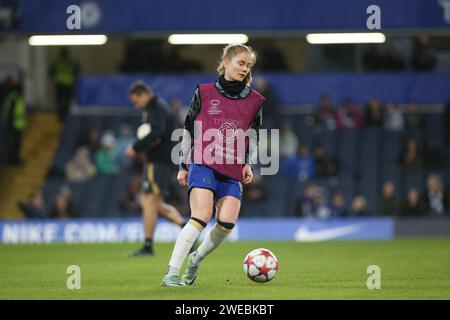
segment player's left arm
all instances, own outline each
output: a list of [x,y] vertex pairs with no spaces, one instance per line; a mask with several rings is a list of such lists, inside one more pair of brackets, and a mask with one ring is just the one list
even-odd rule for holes
[[249,143],[246,154],[245,159],[245,164],[243,168],[243,176],[244,178],[243,183],[246,184],[251,183],[253,179],[252,164],[257,164],[257,159],[259,140],[259,130],[262,126],[262,122],[263,106],[261,105],[252,123],[251,130],[252,130],[249,136]]

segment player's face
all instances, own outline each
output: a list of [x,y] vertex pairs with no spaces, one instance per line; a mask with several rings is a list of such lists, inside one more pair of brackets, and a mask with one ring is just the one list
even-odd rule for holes
[[245,52],[239,53],[230,60],[226,59],[224,60],[225,74],[225,79],[230,81],[234,80],[235,81],[243,81],[248,74],[251,70],[252,62],[252,58],[249,52]]
[[140,94],[132,94],[129,96],[130,100],[135,107],[138,108],[144,108],[148,103],[150,99],[150,94],[146,93],[142,93]]

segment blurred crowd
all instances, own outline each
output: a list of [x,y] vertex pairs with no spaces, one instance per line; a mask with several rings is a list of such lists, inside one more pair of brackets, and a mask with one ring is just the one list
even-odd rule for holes
[[[343,191],[330,190],[315,181],[319,178],[338,179],[341,166],[336,155],[329,152],[323,145],[302,143],[294,124],[280,119],[280,142],[279,146],[280,172],[287,179],[303,185],[302,192],[296,196],[294,214],[298,216],[325,219],[335,217],[348,217],[382,215],[402,217],[409,216],[436,216],[450,214],[449,194],[440,175],[428,174],[425,184],[420,188],[408,188],[405,192],[405,199],[400,197],[393,181],[384,181],[379,191],[380,197],[375,207],[369,207],[366,198],[358,193],[354,196],[343,194]],[[361,106],[348,99],[335,106],[329,95],[323,95],[311,116],[306,117],[308,125],[313,128],[320,128],[331,132],[341,130],[357,130],[367,128],[375,128],[387,132],[401,132],[407,129],[425,132],[425,116],[415,101],[403,106],[392,102],[384,103],[376,99],[371,99]],[[448,173],[448,161],[445,146],[450,146],[450,101],[445,107],[442,119],[444,148],[426,133],[422,144],[414,137],[403,136],[403,147],[397,151],[397,166],[399,172],[429,172],[435,170]],[[246,196],[248,202],[265,202],[270,195],[262,177],[258,176]]]
[[313,183],[308,184],[302,193],[297,199],[295,209],[295,215],[310,218],[322,219],[354,217],[384,216],[397,217],[412,217],[441,216],[448,215],[449,203],[449,195],[444,189],[442,182],[439,176],[435,175],[428,175],[426,183],[425,192],[421,193],[417,188],[410,188],[407,192],[407,196],[403,199],[399,198],[393,181],[387,181],[382,185],[381,196],[378,200],[375,208],[370,208],[364,196],[360,195],[355,195],[350,201],[349,205],[347,205],[345,195],[339,191],[331,193],[325,188]]
[[[124,122],[118,129],[111,128],[101,131],[96,127],[91,127],[81,134],[71,157],[65,164],[63,172],[53,167],[49,171],[49,176],[62,180],[64,183],[56,195],[50,199],[47,199],[43,188],[34,191],[26,201],[20,202],[19,206],[27,218],[61,218],[76,217],[80,215],[74,202],[78,200],[72,199],[70,186],[74,184],[87,184],[97,176],[102,175],[114,176],[125,175],[128,179],[118,199],[114,199],[124,216],[141,216],[141,201],[140,197],[144,159],[143,155],[139,155],[132,160],[125,156],[126,147],[135,143],[136,139],[135,128]],[[189,211],[184,191],[174,180],[171,197],[167,200],[181,212],[185,213]],[[177,97],[169,101],[173,111],[179,115],[179,127],[183,123],[187,109]]]
[[[341,168],[340,159],[323,145],[302,143],[293,124],[284,120],[278,112],[276,97],[270,92],[270,87],[264,79],[256,78],[255,83],[269,98],[267,103],[273,106],[264,128],[280,128],[279,148],[280,168],[279,175],[303,185],[302,192],[296,195],[293,215],[298,216],[325,219],[336,217],[350,217],[378,215],[397,216],[415,216],[442,215],[449,212],[449,200],[447,191],[441,177],[431,174],[426,179],[426,186],[406,190],[405,199],[401,199],[393,181],[384,181],[379,192],[380,198],[375,207],[369,207],[365,198],[361,194],[349,195],[338,189],[329,190],[316,181],[317,178],[337,179]],[[74,209],[71,197],[70,183],[85,183],[98,175],[116,175],[125,172],[129,178],[123,188],[120,198],[115,200],[125,216],[139,215],[141,210],[140,199],[143,159],[139,157],[133,160],[128,159],[123,152],[127,146],[135,141],[134,128],[124,124],[118,128],[101,131],[94,127],[90,128],[81,136],[70,160],[66,163],[62,174],[65,184],[53,199],[46,200],[42,190],[35,191],[26,202],[19,204],[27,217],[76,217],[78,213]],[[383,103],[376,99],[371,99],[363,106],[358,105],[347,99],[336,106],[328,95],[323,95],[308,121],[309,126],[324,128],[329,131],[346,130],[355,130],[372,127],[390,131],[400,131],[405,128],[424,129],[424,116],[415,102],[402,107],[394,103]],[[431,137],[427,137],[421,149],[415,138],[408,137],[404,142],[403,148],[398,151],[398,170],[442,169],[447,170],[448,160],[445,153]],[[254,183],[244,186],[244,202],[250,204],[266,203],[271,197],[267,177],[259,175],[259,170],[255,170]],[[185,190],[174,181],[172,196],[168,200],[184,214],[190,214]],[[174,98],[170,103],[173,109],[179,116],[179,127],[183,123],[187,109],[180,99]],[[450,104],[447,104],[443,117],[446,139],[449,135]]]

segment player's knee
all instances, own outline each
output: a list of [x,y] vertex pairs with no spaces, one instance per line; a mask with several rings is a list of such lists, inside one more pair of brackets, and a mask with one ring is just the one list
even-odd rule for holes
[[226,235],[230,234],[235,225],[234,223],[219,221],[217,221],[216,227],[218,231],[224,235]]
[[159,194],[153,193],[143,193],[142,196],[142,203],[144,206],[147,205],[159,205],[160,200],[161,202],[161,197]]
[[206,222],[203,220],[196,217],[191,217],[188,223],[192,225],[201,232],[207,225],[207,220]]
[[224,228],[231,230],[233,229],[235,225],[234,223],[219,221],[217,221],[218,224]]

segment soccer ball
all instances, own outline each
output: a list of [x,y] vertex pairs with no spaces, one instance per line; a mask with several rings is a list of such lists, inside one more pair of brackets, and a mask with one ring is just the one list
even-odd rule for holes
[[269,281],[273,279],[277,273],[279,267],[279,263],[276,257],[269,249],[260,248],[252,251],[245,257],[243,265],[246,276],[253,281],[260,283],[264,283]]

